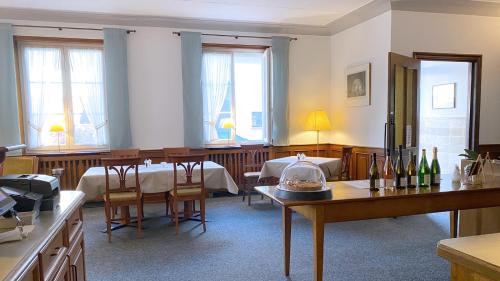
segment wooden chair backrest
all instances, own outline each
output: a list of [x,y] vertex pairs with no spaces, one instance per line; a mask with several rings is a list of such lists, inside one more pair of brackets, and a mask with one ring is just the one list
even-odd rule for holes
[[[174,196],[177,196],[177,190],[184,188],[188,188],[196,186],[201,188],[203,195],[205,191],[204,182],[204,162],[206,158],[206,154],[191,154],[189,155],[173,155],[169,157],[172,162],[174,170]],[[200,182],[193,182],[193,172],[196,166],[200,166]],[[178,167],[181,167],[185,173],[186,182],[179,182],[178,177]]]
[[34,156],[11,156],[7,157],[2,165],[2,175],[17,174],[34,174],[38,173],[38,169],[39,161],[38,157]]
[[112,159],[113,158],[134,158],[139,157],[140,150],[138,149],[115,149],[117,150],[112,150],[110,151]]
[[188,147],[171,147],[167,148],[163,148],[163,153],[165,161],[169,163],[172,163],[170,156],[179,155],[186,155],[190,154],[190,148]]
[[[105,158],[101,159],[103,165],[105,169],[105,181],[106,179],[105,194],[106,198],[109,203],[109,194],[117,192],[124,192],[133,191],[126,187],[126,183],[127,173],[133,171],[135,172],[135,185],[132,190],[137,193],[139,198],[141,193],[138,168],[142,160],[138,157],[134,158]],[[119,189],[110,189],[110,171],[115,171],[118,177],[119,181]]]
[[340,180],[350,180],[350,170],[352,155],[353,147],[349,146],[346,146],[342,148],[342,164],[341,169]]
[[260,171],[265,161],[266,161],[265,157],[264,144],[240,144],[244,155],[243,168],[243,172],[253,172]]

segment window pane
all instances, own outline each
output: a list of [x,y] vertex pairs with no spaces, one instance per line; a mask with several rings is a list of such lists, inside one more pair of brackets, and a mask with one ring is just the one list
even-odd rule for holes
[[[23,88],[25,93],[26,103],[28,135],[28,144],[30,148],[49,146],[58,144],[57,135],[49,132],[50,127],[55,124],[64,125],[63,83],[61,65],[61,50],[58,48],[46,47],[25,47],[22,52],[23,58]],[[64,136],[61,136],[61,142],[64,143]]]
[[[204,105],[203,115],[204,117],[204,136],[206,142],[214,142],[220,139],[227,139],[227,131],[231,131],[228,129],[222,129],[221,118],[222,112],[230,112],[231,108],[231,69],[232,55],[229,53],[205,53],[203,56],[202,79],[202,85]],[[231,117],[231,114],[225,114],[226,118]],[[224,135],[219,135],[220,133]]]
[[266,136],[266,128],[262,126],[263,117],[262,113],[266,111],[267,105],[266,92],[265,90],[267,86],[265,76],[265,61],[263,53],[234,53],[235,104],[236,142],[253,141],[267,141]]
[[103,145],[107,143],[107,129],[106,125],[107,121],[105,107],[105,103],[102,62],[102,50],[98,49],[85,49],[69,49],[69,55],[71,83],[74,145]]

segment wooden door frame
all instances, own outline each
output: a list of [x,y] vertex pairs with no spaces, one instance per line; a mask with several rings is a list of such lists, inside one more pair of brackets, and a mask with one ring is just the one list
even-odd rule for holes
[[471,72],[471,86],[469,115],[468,126],[468,148],[478,152],[479,146],[479,137],[480,115],[481,88],[482,70],[482,55],[478,54],[461,54],[443,53],[421,52],[414,52],[413,57],[420,60],[441,61],[468,62],[472,63]]

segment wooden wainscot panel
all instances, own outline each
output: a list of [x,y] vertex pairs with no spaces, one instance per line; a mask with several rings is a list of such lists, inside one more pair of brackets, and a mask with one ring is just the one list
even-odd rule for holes
[[487,152],[489,152],[492,159],[499,159],[500,157],[500,144],[485,144],[483,145],[479,145],[479,151],[483,156],[484,157]]
[[[373,152],[377,154],[377,165],[383,165],[384,157],[384,151],[382,148],[364,147],[354,147],[353,152],[353,161],[351,161],[351,170],[355,173],[350,175],[353,180],[367,179],[369,176],[369,170],[371,163],[371,156]],[[381,168],[382,166],[378,167]]]
[[[61,179],[61,189],[75,189],[81,177],[89,167],[94,167],[101,166],[101,158],[109,157],[109,153],[103,152],[98,152],[94,153],[54,154],[39,155],[39,173],[50,175],[53,168],[64,168],[64,173]],[[244,156],[240,147],[236,147],[222,148],[214,148],[196,149],[195,151],[207,154],[207,159],[217,163],[225,167],[238,185],[243,183],[243,165]],[[367,179],[371,153],[376,152],[381,165],[383,162],[383,148],[359,147],[354,146],[350,169],[351,173],[351,179]],[[298,153],[304,153],[308,156],[316,156],[316,144],[306,144],[304,145],[294,145],[274,147],[266,147],[266,160],[290,156],[294,156]],[[319,155],[323,157],[329,157],[342,158],[342,147],[347,145],[331,144],[319,144]],[[151,159],[153,163],[165,162],[162,149],[153,149],[151,150],[140,150],[140,156],[142,160]]]

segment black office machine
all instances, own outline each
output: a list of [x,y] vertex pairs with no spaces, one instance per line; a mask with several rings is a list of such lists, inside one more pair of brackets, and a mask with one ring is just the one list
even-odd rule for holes
[[[59,197],[60,188],[59,181],[54,177],[45,175],[37,174],[13,174],[0,177],[0,186],[3,186],[31,193],[36,193],[42,195],[42,200],[40,207],[40,211],[44,211],[53,210],[59,203]],[[30,195],[32,200],[36,197]]]
[[41,194],[15,188],[2,186],[4,187],[0,187],[0,191],[1,191],[8,195],[18,203],[15,205],[14,210],[17,212],[33,212],[34,217],[38,217],[41,205],[43,199],[43,195]]

